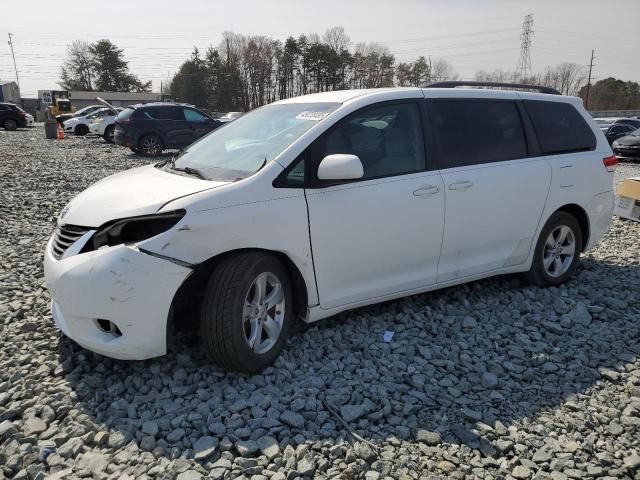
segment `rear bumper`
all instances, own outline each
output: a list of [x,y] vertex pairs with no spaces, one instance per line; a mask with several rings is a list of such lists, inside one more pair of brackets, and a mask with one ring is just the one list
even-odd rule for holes
[[[58,261],[53,257],[50,240],[46,247],[44,263],[45,279],[52,298],[52,315],[55,323],[65,335],[87,349],[109,357],[125,360],[140,360],[166,354],[167,321],[174,295],[182,283],[190,275],[191,270],[168,261],[145,254],[132,247],[121,245],[82,254],[71,255]],[[101,328],[98,320],[111,321],[122,335]]]
[[114,133],[114,143],[123,146],[131,148],[137,148],[137,143],[136,139],[132,138],[126,131],[116,127]]
[[595,195],[585,208],[589,219],[589,240],[584,249],[586,251],[596,246],[601,240],[607,232],[612,221],[613,210],[615,203],[615,199],[613,191],[609,191]]

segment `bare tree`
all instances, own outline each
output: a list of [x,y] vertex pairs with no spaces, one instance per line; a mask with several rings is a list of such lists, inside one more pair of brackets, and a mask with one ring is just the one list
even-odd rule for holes
[[344,28],[339,26],[335,26],[327,30],[324,35],[323,40],[329,47],[333,52],[338,53],[342,52],[343,50],[347,50],[351,42],[349,36],[345,32]]
[[454,71],[453,66],[450,62],[443,58],[435,59],[431,64],[431,81],[436,82],[450,80],[455,80],[460,76]]

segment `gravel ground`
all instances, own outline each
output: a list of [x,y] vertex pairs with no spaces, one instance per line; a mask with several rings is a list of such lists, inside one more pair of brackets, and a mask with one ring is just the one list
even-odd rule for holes
[[[83,350],[59,334],[52,322],[42,268],[42,250],[54,227],[56,215],[72,196],[106,175],[147,162],[126,149],[105,144],[101,139],[69,138],[61,142],[45,140],[42,126],[16,132],[0,132],[0,478],[178,479],[182,480],[246,478],[279,480],[303,477],[375,480],[379,478],[640,478],[640,224],[616,219],[600,246],[583,257],[576,278],[561,288],[540,289],[510,275],[352,311],[316,325],[293,336],[275,366],[256,376],[229,375],[209,365],[192,338],[182,339],[166,357],[143,362],[117,362]],[[640,164],[620,166],[616,179],[640,174]],[[385,329],[396,332],[389,344],[382,341]]]

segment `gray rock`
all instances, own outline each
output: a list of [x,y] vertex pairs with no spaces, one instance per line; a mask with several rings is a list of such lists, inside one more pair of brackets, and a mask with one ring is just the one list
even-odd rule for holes
[[625,457],[623,460],[623,467],[626,469],[634,471],[638,470],[640,467],[640,455],[639,455],[635,453]]
[[26,436],[29,436],[43,432],[47,429],[47,425],[44,421],[37,417],[33,417],[26,420],[23,426],[23,431]]
[[343,405],[340,409],[340,413],[343,419],[347,422],[352,422],[362,417],[366,414],[366,407],[363,405]]
[[298,428],[300,429],[304,427],[304,418],[299,414],[288,410],[284,412],[279,416],[280,421],[291,427]]
[[482,385],[486,388],[493,389],[497,387],[498,385],[498,378],[496,374],[491,372],[485,372],[482,376]]
[[239,454],[244,457],[252,455],[256,453],[259,449],[258,445],[255,441],[251,440],[241,441],[236,441],[235,447]]
[[159,427],[156,421],[146,421],[142,424],[141,431],[144,433],[148,435],[155,436],[157,435],[159,431]]
[[477,327],[477,323],[476,319],[470,316],[465,316],[463,319],[462,323],[462,327],[465,329],[472,329]]
[[194,454],[194,458],[197,460],[203,459],[208,457],[214,453],[217,447],[218,443],[218,439],[210,436],[203,436],[197,440],[193,446]]
[[177,480],[201,480],[204,478],[202,474],[194,470],[187,470],[177,475]]
[[441,437],[439,433],[425,430],[419,430],[416,434],[416,440],[427,445],[432,446],[439,445],[441,441]]
[[512,470],[511,474],[515,479],[522,480],[526,480],[530,478],[532,474],[529,468],[525,466],[522,465],[518,465]]
[[265,436],[258,439],[256,443],[262,454],[266,456],[270,460],[281,454],[280,453],[280,448],[278,443],[275,438],[266,436]]

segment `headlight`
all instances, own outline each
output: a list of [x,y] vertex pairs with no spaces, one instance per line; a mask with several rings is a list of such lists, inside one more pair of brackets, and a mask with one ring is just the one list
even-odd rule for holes
[[143,241],[166,231],[176,225],[186,214],[186,210],[179,210],[170,212],[122,219],[109,222],[98,229],[98,230],[89,241],[83,250],[83,252],[99,249],[104,246],[112,246]]

